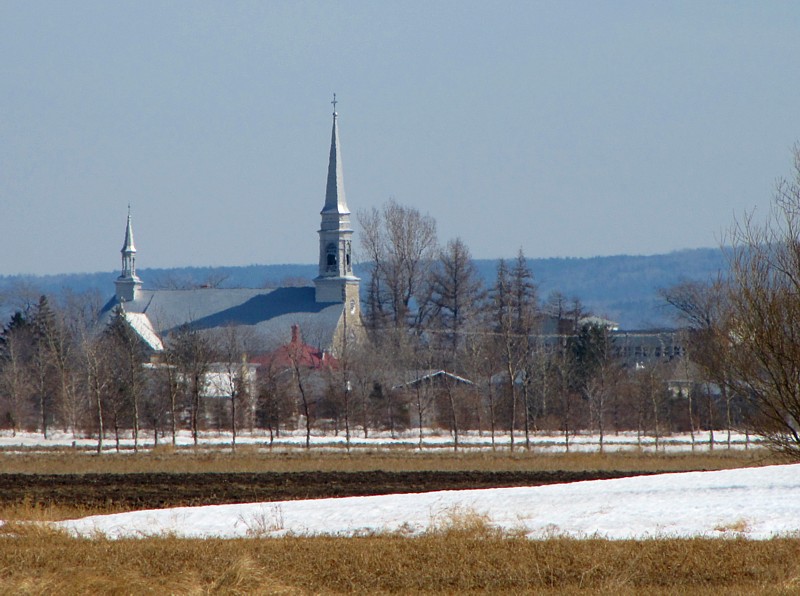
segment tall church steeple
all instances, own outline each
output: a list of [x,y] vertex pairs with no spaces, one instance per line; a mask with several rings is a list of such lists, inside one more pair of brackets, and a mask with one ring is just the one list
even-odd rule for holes
[[137,294],[142,285],[140,278],[136,275],[135,262],[136,249],[134,243],[130,208],[129,204],[128,209],[127,221],[124,242],[121,250],[122,260],[121,274],[115,282],[117,299],[121,302],[130,302],[136,299]]
[[334,107],[332,132],[326,192],[325,203],[322,214],[330,213],[348,217],[350,213],[346,203],[343,179],[343,171],[340,153],[340,148],[338,128],[338,113],[334,110],[337,103],[335,93],[332,103]]
[[319,263],[318,276],[314,281],[316,289],[316,302],[341,302],[354,299],[349,294],[354,294],[357,301],[359,279],[353,275],[352,250],[352,230],[349,210],[346,203],[343,179],[343,173],[338,130],[338,114],[335,110],[337,103],[335,93],[332,103],[334,107],[325,201],[321,214],[321,226],[319,232]]

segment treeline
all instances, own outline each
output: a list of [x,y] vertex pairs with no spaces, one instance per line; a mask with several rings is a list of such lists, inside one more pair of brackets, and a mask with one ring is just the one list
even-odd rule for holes
[[542,298],[534,274],[521,250],[515,261],[499,261],[490,284],[484,282],[464,242],[457,238],[440,246],[435,221],[413,209],[390,202],[381,209],[357,214],[363,231],[362,246],[370,264],[364,295],[363,322],[341,335],[333,356],[309,353],[312,348],[297,340],[286,344],[250,336],[241,326],[201,332],[187,325],[170,334],[159,347],[144,341],[121,309],[102,327],[97,318],[102,306],[94,294],[69,294],[60,300],[17,296],[18,308],[0,333],[0,426],[13,431],[39,431],[46,437],[54,428],[96,438],[99,452],[106,441],[130,437],[138,450],[142,430],[157,440],[173,440],[180,430],[190,430],[196,442],[201,430],[230,430],[234,446],[240,429],[264,429],[272,439],[288,429],[305,428],[307,445],[315,428],[344,434],[348,443],[354,433],[416,429],[443,428],[452,432],[456,449],[463,430],[478,430],[491,435],[512,433],[511,449],[529,445],[535,431],[561,432],[567,447],[576,431],[588,430],[599,433],[601,448],[607,434],[629,429],[658,438],[675,431],[746,428],[747,403],[731,392],[720,391],[713,375],[699,376],[682,353],[666,350],[641,362],[630,358],[617,343],[616,335],[602,319],[592,318],[580,300],[555,291]]
[[[381,209],[359,213],[363,247],[372,266],[365,291],[364,320],[370,337],[371,371],[392,371],[378,386],[399,388],[383,398],[399,400],[388,410],[405,412],[404,425],[423,429],[426,420],[452,431],[457,446],[461,429],[513,432],[519,432],[528,447],[533,430],[562,431],[567,446],[574,430],[589,430],[599,433],[601,448],[607,433],[627,429],[659,436],[676,431],[745,428],[747,404],[731,395],[721,398],[716,386],[693,374],[697,369],[682,357],[686,353],[666,350],[641,362],[627,356],[607,321],[591,315],[580,301],[555,290],[542,299],[532,269],[521,250],[513,262],[499,261],[491,284],[485,284],[462,240],[454,239],[441,248],[437,241],[435,220],[391,201]],[[369,362],[369,355],[360,354],[353,362]],[[447,371],[432,377],[432,371]]]

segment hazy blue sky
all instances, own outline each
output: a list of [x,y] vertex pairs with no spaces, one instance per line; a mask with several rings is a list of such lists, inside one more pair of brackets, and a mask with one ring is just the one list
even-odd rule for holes
[[460,235],[476,257],[513,257],[521,246],[529,257],[660,253],[682,248],[716,246],[735,216],[752,209],[765,213],[776,179],[791,174],[792,148],[800,136],[800,2],[467,2],[350,2],[58,1],[0,0],[0,274],[112,270],[118,267],[128,202],[132,205],[139,267],[299,262],[316,263],[319,215],[324,199],[333,92],[338,94],[346,195],[353,213],[395,199],[435,217],[442,241]]

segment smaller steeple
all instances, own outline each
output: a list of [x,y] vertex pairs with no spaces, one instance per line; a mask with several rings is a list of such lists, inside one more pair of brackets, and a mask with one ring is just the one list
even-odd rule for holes
[[122,277],[136,277],[135,270],[135,259],[136,249],[134,244],[131,217],[130,203],[128,209],[127,222],[123,246],[121,250],[122,258]]
[[122,266],[120,275],[115,282],[116,290],[116,295],[119,302],[130,302],[136,299],[138,291],[141,287],[142,283],[135,270],[135,261],[136,249],[134,244],[131,215],[130,205],[128,205],[128,211],[125,235],[123,246],[121,250],[122,260]]

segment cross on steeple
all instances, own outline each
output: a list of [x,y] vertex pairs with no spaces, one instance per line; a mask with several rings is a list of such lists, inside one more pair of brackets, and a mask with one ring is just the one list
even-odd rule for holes
[[333,101],[331,102],[333,106],[334,110],[334,114],[336,114],[336,105],[338,102],[336,98],[336,93],[333,93]]

